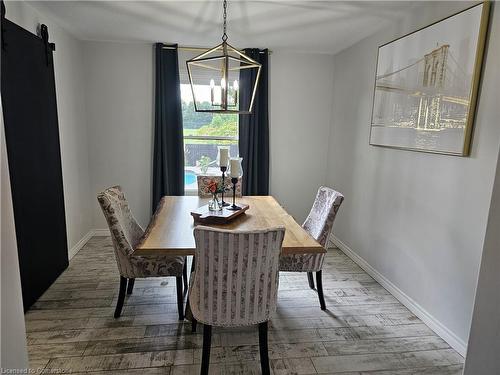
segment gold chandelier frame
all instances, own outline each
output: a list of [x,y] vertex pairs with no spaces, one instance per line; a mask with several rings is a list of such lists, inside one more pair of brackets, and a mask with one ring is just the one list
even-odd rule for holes
[[[189,80],[193,97],[194,106],[196,112],[251,114],[255,98],[262,67],[260,63],[251,58],[238,49],[226,42],[228,38],[226,33],[227,25],[227,0],[223,0],[223,28],[222,43],[214,47],[187,61],[186,62]],[[192,69],[193,67],[221,72],[221,97],[220,104],[214,104],[213,95],[212,91],[212,101],[211,105],[218,108],[203,109],[199,107],[197,103]],[[238,94],[238,88],[233,88],[235,91],[234,101],[231,105],[228,100],[229,92],[229,72],[245,70],[243,69],[256,69],[255,80],[252,84],[251,99],[247,108],[238,108],[237,98]],[[218,67],[209,63],[217,62]],[[230,62],[235,65],[230,68]],[[221,50],[223,54],[216,54]]]

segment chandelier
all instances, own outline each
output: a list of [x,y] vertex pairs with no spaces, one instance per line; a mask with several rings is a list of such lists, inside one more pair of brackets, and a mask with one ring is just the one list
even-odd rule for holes
[[[227,43],[227,0],[223,0],[223,28],[222,43],[187,61],[186,62],[190,84],[193,95],[194,106],[196,112],[228,113],[251,114],[261,69],[261,64]],[[243,102],[242,99],[241,92],[243,92]]]

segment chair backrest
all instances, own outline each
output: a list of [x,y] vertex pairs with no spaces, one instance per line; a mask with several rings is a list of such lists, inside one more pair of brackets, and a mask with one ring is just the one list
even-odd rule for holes
[[[210,198],[212,194],[208,192],[208,184],[212,181],[216,181],[217,183],[221,183],[223,177],[219,176],[201,175],[197,175],[198,192],[198,196],[202,198]],[[224,199],[229,202],[229,196],[232,197],[232,188],[231,178],[227,175],[225,179],[225,186],[231,189],[231,191],[224,194],[228,199]],[[236,185],[236,196],[241,198],[242,194],[241,181],[241,176]]]
[[269,320],[270,316],[276,309],[278,284],[278,262],[285,233],[285,229],[280,227],[253,231],[230,231],[199,226],[194,229],[194,234],[196,245],[196,260],[194,278],[190,288],[190,303],[193,315],[200,322],[211,325],[220,326],[239,326],[256,324]]
[[120,274],[126,274],[125,267],[130,267],[130,263],[128,259],[143,236],[144,232],[131,213],[128,203],[120,186],[113,186],[98,194],[97,198],[108,224],[110,231],[114,247]]
[[322,186],[318,190],[316,197],[311,210],[308,216],[302,226],[309,233],[324,247],[326,248],[328,239],[331,233],[336,214],[345,197],[342,194],[330,188]]

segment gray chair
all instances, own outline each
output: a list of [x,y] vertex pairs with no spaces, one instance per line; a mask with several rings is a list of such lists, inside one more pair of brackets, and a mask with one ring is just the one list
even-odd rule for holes
[[[198,195],[201,198],[211,198],[211,194],[208,190],[208,184],[212,181],[216,181],[221,184],[222,178],[221,176],[203,175],[197,175]],[[227,199],[228,202],[231,196],[232,197],[232,185],[230,176],[226,176],[225,181],[225,186],[231,189],[230,191],[224,194]],[[241,176],[236,185],[236,197],[242,197],[241,182]]]
[[208,374],[210,354],[212,326],[228,327],[258,325],[259,329],[259,340],[262,374],[270,374],[267,341],[268,321],[276,310],[279,279],[278,272],[278,264],[285,232],[285,228],[275,228],[251,231],[231,231],[197,226],[194,231],[196,245],[195,260],[195,267],[189,291],[189,302],[193,316],[193,322],[199,321],[204,323],[201,374]]
[[178,256],[138,256],[133,253],[143,236],[144,232],[131,213],[128,203],[120,186],[113,186],[98,194],[97,198],[109,227],[120,277],[120,286],[117,304],[114,315],[115,319],[119,317],[124,303],[125,293],[132,294],[135,278],[164,277],[176,277],[177,299],[179,320],[184,320],[183,297],[183,277],[185,286],[187,290],[187,275],[186,258]]
[[[318,191],[312,208],[302,227],[326,249],[328,244],[328,240],[331,233],[334,221],[339,208],[344,199],[342,194],[328,187],[320,187]],[[325,256],[325,252],[320,254],[304,254],[288,255],[280,257],[280,271],[289,272],[307,272],[310,288],[314,290],[313,272],[316,272],[316,280],[317,288],[320,304],[322,311],[326,309],[323,292],[322,283],[322,268]]]

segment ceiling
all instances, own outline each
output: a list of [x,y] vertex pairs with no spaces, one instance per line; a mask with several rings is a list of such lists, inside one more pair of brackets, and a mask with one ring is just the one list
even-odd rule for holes
[[[403,1],[267,1],[231,0],[228,6],[228,30],[229,42],[236,47],[266,47],[276,50],[292,50],[302,52],[335,53],[351,45],[409,13],[415,6],[415,2]],[[62,27],[79,39],[97,41],[153,42],[170,42],[188,46],[210,46],[220,42],[222,17],[222,1],[200,1],[33,1],[29,3],[40,12],[52,18]]]

